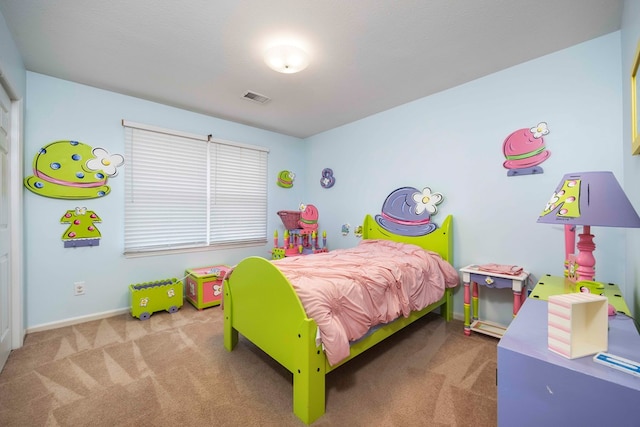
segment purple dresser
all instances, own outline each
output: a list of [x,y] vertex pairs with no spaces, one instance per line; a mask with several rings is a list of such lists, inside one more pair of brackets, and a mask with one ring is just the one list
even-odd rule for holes
[[[596,363],[588,356],[570,360],[547,349],[547,301],[528,298],[498,344],[497,367],[498,402],[498,423],[499,427],[524,426],[640,426],[640,378]],[[631,319],[623,315],[609,317],[608,353],[635,361],[640,361],[640,335]]]

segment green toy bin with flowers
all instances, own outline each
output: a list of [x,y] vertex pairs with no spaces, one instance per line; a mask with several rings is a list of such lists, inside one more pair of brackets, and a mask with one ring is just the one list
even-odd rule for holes
[[184,291],[183,282],[175,278],[170,278],[151,282],[147,282],[139,284],[131,284],[129,287],[131,299],[131,315],[142,320],[146,320],[155,312],[164,310],[174,314],[183,304],[183,299]]

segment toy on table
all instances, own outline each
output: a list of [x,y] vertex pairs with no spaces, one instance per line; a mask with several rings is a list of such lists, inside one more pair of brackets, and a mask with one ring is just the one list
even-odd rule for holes
[[281,219],[285,228],[283,237],[284,239],[284,246],[279,248],[279,242],[277,229],[274,233],[274,246],[272,250],[272,259],[278,259],[288,256],[306,255],[311,253],[328,252],[326,235],[326,231],[323,231],[323,242],[322,246],[319,245],[317,235],[319,213],[316,207],[311,205],[301,205],[299,211],[278,211],[278,215]]

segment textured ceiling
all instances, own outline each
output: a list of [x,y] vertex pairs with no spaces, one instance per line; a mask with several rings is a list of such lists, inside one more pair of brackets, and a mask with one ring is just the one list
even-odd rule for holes
[[[298,137],[307,137],[599,36],[619,30],[623,11],[623,0],[203,0],[0,0],[0,8],[28,70]],[[280,74],[266,67],[262,55],[273,40],[294,36],[312,56],[309,68],[297,74]],[[245,91],[253,91],[271,98],[265,105],[243,99]]]

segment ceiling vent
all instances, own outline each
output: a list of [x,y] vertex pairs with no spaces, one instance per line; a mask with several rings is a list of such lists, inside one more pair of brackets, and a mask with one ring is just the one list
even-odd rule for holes
[[270,98],[266,96],[250,91],[248,91],[244,93],[243,98],[262,104],[264,104],[271,100],[270,99]]

